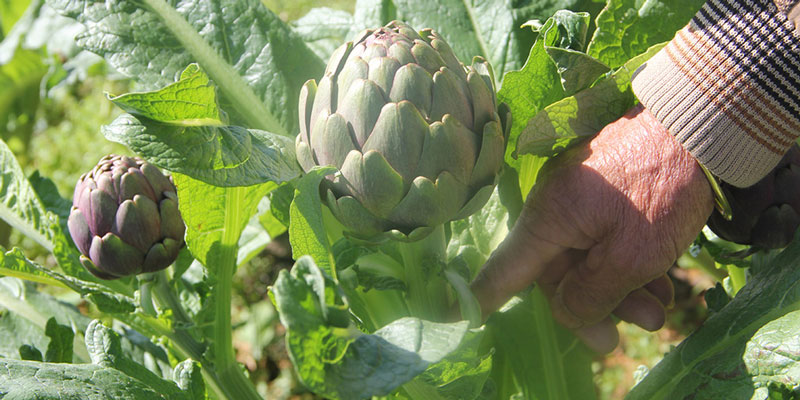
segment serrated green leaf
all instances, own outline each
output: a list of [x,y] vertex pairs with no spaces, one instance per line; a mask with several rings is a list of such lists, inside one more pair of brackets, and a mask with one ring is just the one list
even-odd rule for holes
[[[282,322],[287,328],[286,339],[292,361],[303,383],[318,394],[337,399],[356,399],[386,395],[456,349],[467,331],[467,321],[449,324],[432,323],[414,318],[403,318],[392,323],[367,336],[351,327],[342,326],[336,312],[345,310],[339,298],[341,291],[337,288],[331,288],[333,281],[315,265],[310,257],[304,256],[296,263],[291,272],[281,271],[272,291]],[[330,296],[339,291],[336,299]]]
[[500,80],[508,72],[520,69],[536,36],[530,29],[522,27],[525,22],[534,19],[545,20],[561,9],[570,9],[579,10],[587,2],[579,0],[559,0],[504,2],[467,2],[456,0],[447,0],[434,2],[422,0],[396,0],[392,2],[396,9],[395,18],[406,21],[417,29],[432,28],[442,35],[463,63],[470,64],[473,57],[480,56],[490,61],[494,70],[496,79]]
[[[682,398],[691,394],[697,398],[742,398],[752,396],[757,386],[753,380],[754,372],[747,371],[742,357],[749,341],[755,339],[755,335],[769,323],[797,310],[800,304],[800,242],[796,240],[759,273],[753,276],[726,306],[709,317],[702,326],[662,359],[630,393],[628,399],[643,399],[652,400]],[[766,334],[770,329],[765,329],[760,334]],[[750,356],[752,366],[754,357]]]
[[468,331],[459,348],[437,363],[433,364],[421,375],[414,380],[418,382],[433,387],[442,399],[455,400],[467,400],[478,399],[482,395],[491,371],[493,350],[482,352],[481,343],[485,336],[486,330],[483,329]]
[[630,82],[632,75],[637,68],[665,45],[661,44],[651,48],[644,53],[630,60],[611,75],[601,80],[591,87],[583,90],[570,97],[565,98],[547,106],[527,122],[527,126],[520,134],[516,150],[518,154],[531,154],[544,157],[552,157],[578,142],[595,134],[608,124],[621,117],[628,110],[636,104],[637,100],[632,91]]
[[608,67],[601,62],[585,54],[585,40],[589,24],[589,14],[585,12],[576,13],[566,10],[558,10],[539,32],[545,43],[545,50],[556,66],[565,95],[570,95],[579,90],[587,87],[600,76],[609,71]]
[[591,367],[592,354],[569,330],[557,324],[553,318],[547,301],[540,289],[536,288],[529,293],[521,294],[520,299],[507,305],[489,318],[486,325],[491,335],[496,351],[493,357],[493,378],[498,387],[498,398],[508,398],[521,392],[520,399],[592,399],[596,398]]
[[60,195],[54,182],[50,179],[41,175],[38,170],[28,177],[28,180],[46,210],[53,213],[58,216],[63,231],[66,231],[66,222],[68,218],[72,202]]
[[[2,261],[0,261],[0,276],[8,276],[55,286],[68,287],[56,279],[52,278],[50,274],[44,269],[28,260],[19,248],[15,248],[2,254]],[[4,251],[1,246],[0,251]]]
[[717,312],[723,308],[729,303],[731,299],[728,295],[726,291],[721,283],[717,282],[715,286],[706,290],[704,295],[704,299],[710,312]]
[[94,320],[88,326],[85,333],[86,346],[93,364],[118,370],[128,376],[146,384],[160,393],[167,398],[185,398],[186,396],[174,382],[165,380],[157,376],[140,364],[134,362],[124,355],[118,334],[109,328],[104,326],[99,320]]
[[21,168],[13,154],[5,142],[0,141],[0,218],[13,227],[42,246],[49,251],[53,249],[51,225],[54,221],[54,217],[48,213],[23,173]]
[[751,377],[755,388],[768,388],[772,386],[782,386],[791,392],[797,392],[800,387],[800,337],[796,334],[800,329],[800,311],[794,311],[768,323],[758,330],[746,346],[743,358],[747,372]]
[[142,2],[126,0],[106,4],[85,0],[49,0],[47,4],[66,16],[76,19],[87,26],[87,31],[76,38],[80,46],[104,56],[109,63],[122,73],[135,78],[147,90],[159,88],[173,82],[186,65],[197,62],[221,90],[223,108],[232,116],[232,123],[292,136],[298,130],[297,107],[286,107],[297,102],[300,88],[306,80],[320,77],[325,64],[284,23],[257,0],[222,0],[214,2],[183,0],[168,3],[162,0],[146,0]]
[[304,17],[290,23],[294,30],[319,57],[323,60],[328,60],[335,49],[347,41],[352,40],[353,17],[349,12],[323,7],[311,9]]
[[[126,313],[131,312],[136,308],[133,299],[124,294],[132,290],[118,283],[117,286],[126,290],[115,291],[110,287],[53,271],[39,265],[27,259],[18,248],[10,251],[4,253],[0,267],[0,274],[68,288],[92,300],[102,311],[112,313]],[[82,270],[84,274],[89,275],[86,271]],[[0,251],[5,250],[0,247]]]
[[215,88],[208,77],[197,64],[190,64],[181,74],[179,80],[156,91],[129,93],[117,96],[109,97],[109,99],[122,109],[131,114],[171,125],[188,126],[222,125],[222,119],[217,104]]
[[44,357],[44,361],[52,363],[71,363],[73,358],[73,345],[74,333],[71,327],[58,324],[55,318],[51,317],[47,322],[45,329],[45,335],[51,339],[49,343]]
[[291,204],[294,198],[294,193],[295,189],[293,184],[290,181],[282,184],[276,189],[269,194],[270,204],[270,212],[277,221],[285,227],[288,227],[290,223],[290,210]]
[[64,400],[106,400],[111,396],[118,400],[167,399],[185,398],[181,396],[170,396],[150,387],[146,384],[130,377],[115,369],[91,364],[58,364],[0,359],[0,393],[3,393],[6,399],[25,400],[57,399]]
[[596,19],[597,27],[589,46],[587,53],[614,69],[622,65],[632,58],[643,53],[652,46],[670,40],[679,29],[686,25],[706,0],[677,0],[663,1],[609,0],[606,6]]
[[[552,60],[547,52],[544,38],[541,34],[531,48],[524,66],[519,70],[509,72],[503,78],[503,84],[497,94],[498,101],[506,103],[509,107],[513,116],[511,128],[507,146],[505,160],[509,165],[519,168],[520,161],[512,156],[517,144],[520,134],[529,121],[544,107],[563,98],[565,94],[557,66]],[[556,21],[548,20],[549,26],[551,30]]]
[[173,179],[177,188],[181,214],[187,227],[185,239],[188,246],[195,258],[208,268],[215,270],[217,261],[223,256],[222,249],[226,249],[230,256],[235,257],[240,236],[251,217],[255,214],[259,202],[268,192],[277,186],[272,182],[244,187],[220,187],[210,185],[182,174],[173,174]]
[[334,168],[314,168],[295,185],[294,196],[289,209],[290,222],[289,227],[289,235],[294,260],[306,255],[310,255],[318,266],[328,273],[333,275],[332,270],[335,264],[330,251],[331,247],[323,223],[322,208],[319,190],[319,186],[325,176],[335,171]]
[[502,204],[500,200],[499,189],[496,189],[485,206],[478,212],[468,218],[451,222],[451,236],[447,249],[447,257],[448,261],[459,258],[468,265],[470,274],[469,279],[471,280],[492,252],[506,236],[509,230],[508,223],[509,216],[508,211]]
[[40,351],[36,348],[30,345],[25,344],[25,345],[20,346],[18,350],[19,356],[21,360],[33,361],[37,361],[41,362],[43,361],[43,357]]
[[107,139],[124,144],[154,164],[173,172],[187,175],[212,185],[229,187],[255,185],[270,181],[279,183],[293,179],[301,173],[294,151],[294,139],[264,131],[236,126],[175,126],[128,114],[123,114],[108,125],[103,126],[101,130]]
[[202,376],[200,364],[191,360],[186,360],[176,365],[174,372],[174,378],[180,389],[184,391],[189,399],[198,400],[202,400],[206,398],[206,394],[205,385]]

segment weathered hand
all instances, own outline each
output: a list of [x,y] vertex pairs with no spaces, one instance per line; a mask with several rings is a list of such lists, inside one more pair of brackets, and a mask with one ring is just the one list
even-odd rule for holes
[[713,201],[710,186],[696,161],[647,110],[637,106],[625,116],[604,128],[595,138],[557,157],[546,164],[527,200],[521,215],[511,232],[489,259],[472,286],[485,314],[495,310],[517,292],[537,282],[549,298],[554,316],[560,323],[572,329],[592,348],[601,352],[611,351],[617,345],[618,337],[610,313],[649,330],[659,329],[664,323],[664,308],[672,302],[672,286],[665,273],[692,241],[712,211]]

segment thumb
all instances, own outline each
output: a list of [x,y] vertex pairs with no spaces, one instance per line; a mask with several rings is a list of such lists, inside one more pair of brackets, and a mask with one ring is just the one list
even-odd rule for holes
[[558,255],[565,251],[565,247],[540,239],[539,234],[535,231],[536,225],[532,226],[522,223],[525,219],[521,217],[509,234],[491,255],[471,285],[472,292],[479,302],[484,318],[490,313],[498,309],[515,294],[531,285],[542,273],[545,266]]

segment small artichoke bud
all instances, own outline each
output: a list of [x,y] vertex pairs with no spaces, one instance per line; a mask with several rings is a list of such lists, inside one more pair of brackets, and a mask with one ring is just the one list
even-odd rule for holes
[[323,193],[332,212],[353,236],[368,238],[387,232],[393,236],[410,240],[422,237],[434,227],[452,220],[467,217],[481,208],[492,193],[502,166],[510,120],[508,108],[497,101],[491,67],[485,60],[477,56],[470,67],[465,67],[440,35],[429,29],[417,32],[406,24],[395,21],[383,27],[367,31],[335,51],[319,84],[310,79],[302,88],[299,103],[300,132],[296,140],[298,159],[305,172],[316,166],[332,166],[340,170],[326,182]]
[[68,221],[68,228],[74,242],[82,254],[81,259],[83,265],[94,275],[103,279],[115,279],[126,276],[165,269],[174,261],[183,245],[185,227],[178,210],[176,189],[173,183],[154,166],[137,157],[110,155],[101,159],[91,171],[81,176],[74,191],[73,204]]
[[793,238],[800,224],[800,146],[795,144],[772,171],[765,177],[754,185],[746,188],[738,188],[723,182],[721,186],[731,206],[733,218],[729,221],[725,220],[719,212],[714,212],[706,223],[720,238],[742,244],[748,244],[761,249],[769,249],[785,247]]

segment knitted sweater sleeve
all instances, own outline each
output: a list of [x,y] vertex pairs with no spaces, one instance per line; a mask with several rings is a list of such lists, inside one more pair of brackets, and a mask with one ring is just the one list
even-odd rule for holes
[[739,187],[752,185],[768,173],[800,135],[800,24],[798,0],[708,0],[687,26],[681,30],[671,42],[636,72],[633,79],[633,89],[638,98],[696,159],[722,180]]

